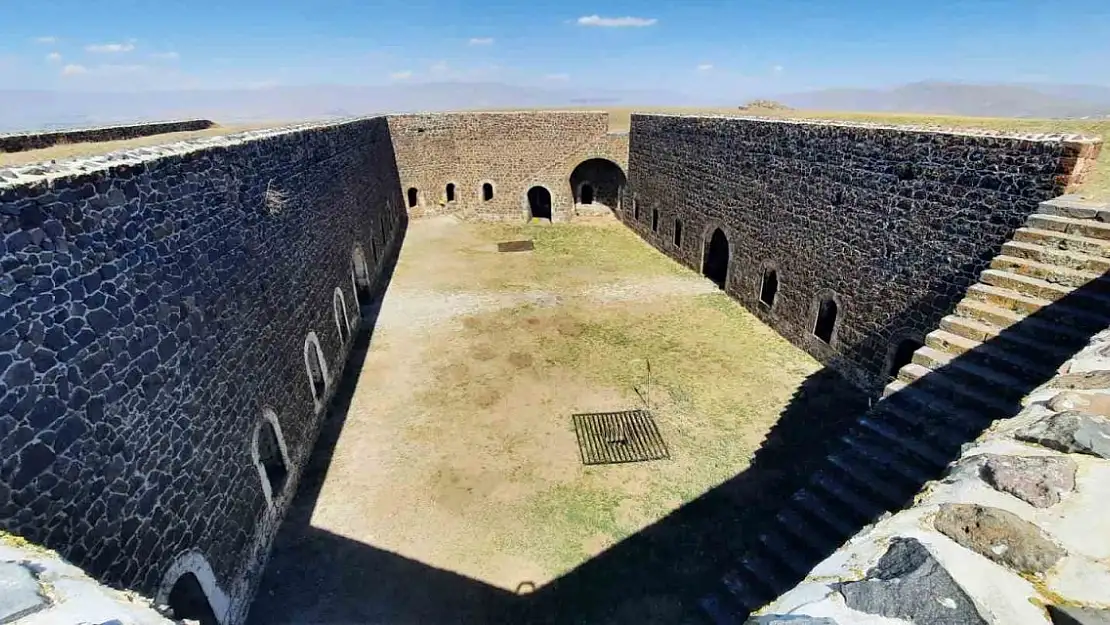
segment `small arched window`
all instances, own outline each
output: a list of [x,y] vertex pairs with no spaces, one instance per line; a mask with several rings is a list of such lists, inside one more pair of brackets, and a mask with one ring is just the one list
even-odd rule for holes
[[408,207],[412,208],[413,207],[417,206],[418,200],[418,190],[414,187],[408,189],[407,193]]
[[[359,304],[369,303],[370,294],[370,272],[361,247],[356,245],[352,252],[352,259],[351,263],[352,279],[357,300]],[[376,253],[376,249],[372,240],[371,244]]]
[[759,301],[763,304],[769,307],[773,307],[779,285],[776,269],[770,268],[766,268],[763,273],[762,277],[759,297]]
[[194,549],[180,555],[163,576],[155,595],[155,602],[168,607],[175,621],[186,620],[204,625],[220,625],[229,612],[230,599],[217,583],[213,570],[203,555]]
[[494,197],[494,189],[492,183],[487,182],[482,185],[482,201],[491,201]]
[[342,343],[346,343],[350,337],[351,325],[345,303],[345,297],[340,287],[336,287],[333,297],[333,308],[338,334]]
[[455,183],[447,183],[445,192],[446,196],[446,202],[455,202]]
[[252,455],[259,471],[264,494],[268,504],[272,505],[283,495],[283,489],[287,482],[289,461],[287,452],[276,413],[266,408],[256,427],[253,440]]
[[659,218],[659,213],[658,209],[652,209],[652,218],[651,227],[653,232],[658,232]]
[[328,385],[328,378],[327,365],[317,336],[315,332],[310,331],[305,341],[304,352],[305,365],[309,380],[310,389],[316,411],[322,408]]
[[172,612],[174,620],[182,621],[188,619],[197,622],[201,625],[220,625],[199,580],[193,572],[187,572],[179,577],[170,591],[167,604]]
[[638,199],[634,196],[632,201],[633,205],[633,215],[634,219],[639,220],[640,218],[640,208],[638,203]]
[[683,227],[682,223],[680,219],[675,219],[674,223],[673,238],[673,243],[675,247],[682,247],[683,231]]
[[816,337],[826,343],[831,344],[838,316],[838,307],[835,301],[831,297],[820,302],[813,332]]

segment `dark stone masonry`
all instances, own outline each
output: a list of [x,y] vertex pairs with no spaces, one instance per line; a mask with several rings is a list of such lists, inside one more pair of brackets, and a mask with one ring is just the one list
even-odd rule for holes
[[[719,228],[728,240],[727,292],[789,340],[866,389],[877,390],[885,384],[897,346],[905,339],[920,342],[954,306],[1010,236],[1041,202],[1063,193],[1078,162],[1093,158],[1097,144],[1041,136],[1025,138],[857,125],[834,125],[794,121],[636,114],[632,119],[628,178],[639,210],[621,212],[620,218],[653,245],[684,264],[701,270],[713,232]],[[819,308],[826,301],[835,302],[836,314],[828,343],[815,335]],[[773,269],[778,289],[769,306],[758,301],[764,277]],[[676,219],[685,233],[681,247],[673,244]]]
[[[332,302],[338,287],[351,319],[358,319],[351,250],[360,245],[371,272],[405,220],[386,120],[377,118],[310,129],[264,133],[83,173],[55,173],[26,184],[0,186],[0,527],[55,550],[106,583],[164,597],[167,572],[175,568],[203,576],[193,565],[205,560],[231,615],[244,613],[276,526],[313,444],[321,415],[306,372],[306,338],[313,331],[322,349],[328,393],[343,367],[351,333],[341,340]],[[292,476],[280,493],[265,494],[252,440],[269,410],[276,416]]]
[[[294,492],[359,323],[358,304],[380,292],[386,256],[397,251],[408,216],[450,211],[471,219],[567,219],[611,211],[657,249],[721,282],[728,293],[786,337],[869,391],[881,387],[902,339],[922,341],[1039,202],[1061,193],[1098,153],[1096,142],[1040,137],[1021,138],[801,122],[635,115],[630,135],[610,133],[604,112],[432,114],[369,118],[247,133],[60,163],[0,169],[0,529],[57,551],[101,582],[176,603],[200,621],[234,625],[244,619],[276,531]],[[878,586],[859,598],[880,605],[885,597]]]
[[17,152],[51,147],[60,143],[73,143],[115,141],[168,133],[204,130],[216,125],[210,120],[197,119],[177,121],[141,123],[90,128],[66,129],[54,131],[5,134],[0,134],[0,152]]

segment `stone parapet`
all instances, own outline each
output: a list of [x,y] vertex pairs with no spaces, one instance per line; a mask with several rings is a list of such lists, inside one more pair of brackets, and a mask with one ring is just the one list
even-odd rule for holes
[[160,134],[204,130],[216,125],[211,120],[195,119],[189,120],[149,122],[88,128],[80,128],[21,133],[0,134],[0,152],[19,152],[49,147],[62,143],[80,143],[124,140]]

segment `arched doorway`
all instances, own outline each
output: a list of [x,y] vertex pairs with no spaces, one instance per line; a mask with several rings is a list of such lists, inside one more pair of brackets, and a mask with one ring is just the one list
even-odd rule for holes
[[621,167],[612,161],[602,158],[593,158],[582,162],[571,172],[570,181],[571,191],[576,205],[584,207],[586,211],[607,210],[614,210],[618,208],[621,191],[627,183],[627,179]]
[[199,580],[193,572],[186,572],[177,579],[169,593],[167,603],[171,610],[175,619],[180,620],[190,619],[198,622],[202,625],[220,625]]
[[724,289],[726,284],[730,256],[728,239],[721,229],[717,228],[713,232],[705,247],[702,273],[720,288]]
[[530,188],[527,195],[531,218],[552,219],[551,198],[550,192],[545,188],[540,186]]
[[923,346],[923,343],[913,338],[907,338],[899,342],[891,355],[887,373],[887,376],[890,380],[896,378],[901,368],[906,365],[911,363],[915,352]]

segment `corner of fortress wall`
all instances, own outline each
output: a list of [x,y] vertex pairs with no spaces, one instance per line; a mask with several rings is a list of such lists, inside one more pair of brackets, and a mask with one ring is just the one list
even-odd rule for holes
[[[334,303],[338,289],[352,319],[358,318],[351,254],[360,247],[371,274],[379,273],[387,255],[396,251],[406,221],[386,119],[371,118],[207,139],[56,164],[0,169],[0,433],[0,528],[52,549],[108,585],[136,589],[163,601],[173,582],[168,573],[197,573],[225,625],[243,620],[276,531],[313,445],[325,404],[342,372],[350,345],[337,325]],[[271,410],[288,454],[290,478],[282,491],[265,498],[251,440],[265,414]],[[328,377],[322,401],[315,401],[306,368],[306,335],[318,336]]]
[[[468,219],[523,221],[529,216],[528,190],[539,185],[549,191],[553,221],[571,221],[581,212],[572,178],[589,159],[603,159],[619,170],[609,208],[646,241],[679,262],[700,271],[710,235],[719,228],[728,240],[726,292],[792,342],[876,394],[889,377],[894,347],[906,337],[925,341],[1040,202],[1061,194],[1088,171],[1100,144],[1070,137],[1018,136],[753,119],[634,115],[630,134],[609,133],[607,114],[590,112],[510,112],[395,115],[248,133],[61,163],[0,169],[0,501],[0,527],[56,550],[99,580],[164,599],[176,574],[195,573],[226,625],[244,620],[273,538],[313,446],[324,406],[343,370],[349,348],[335,319],[335,290],[353,307],[358,276],[350,267],[356,247],[380,279],[385,257],[396,252],[408,216],[450,211]],[[268,498],[251,438],[271,412],[288,452],[290,482]],[[322,397],[314,397],[305,362],[309,333],[319,340],[328,380]],[[840,308],[828,342],[813,334],[818,306],[829,298]],[[759,285],[768,266],[778,271],[779,293],[770,307],[757,301]],[[448,184],[455,184],[455,201],[441,203]],[[416,189],[416,205],[406,210],[408,189]]]

